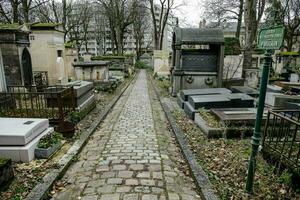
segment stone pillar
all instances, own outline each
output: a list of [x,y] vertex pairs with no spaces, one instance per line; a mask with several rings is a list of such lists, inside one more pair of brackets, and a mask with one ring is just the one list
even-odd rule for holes
[[67,84],[68,80],[67,79],[64,65],[64,61],[62,57],[57,57],[56,61],[58,80],[59,84],[63,85]]

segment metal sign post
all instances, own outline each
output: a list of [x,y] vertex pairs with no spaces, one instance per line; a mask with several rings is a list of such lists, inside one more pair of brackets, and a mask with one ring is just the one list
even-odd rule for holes
[[272,50],[278,49],[282,46],[283,42],[284,32],[284,28],[282,26],[278,26],[260,30],[259,37],[258,47],[265,50],[265,58],[262,73],[260,88],[259,100],[258,104],[255,124],[254,133],[252,137],[252,151],[249,159],[247,179],[246,185],[246,189],[247,193],[253,193],[253,182],[255,173],[256,163],[256,158],[261,139],[261,129],[263,114],[265,102],[266,92],[268,81],[269,73],[272,61]]

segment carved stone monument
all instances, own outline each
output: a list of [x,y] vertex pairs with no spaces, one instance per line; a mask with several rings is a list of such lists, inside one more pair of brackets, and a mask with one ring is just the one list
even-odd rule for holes
[[187,89],[195,89],[217,87],[221,87],[222,83],[224,59],[224,36],[222,31],[218,29],[209,29],[187,28],[176,28],[174,31],[172,49],[173,47],[171,74],[172,95],[175,96],[180,90]]

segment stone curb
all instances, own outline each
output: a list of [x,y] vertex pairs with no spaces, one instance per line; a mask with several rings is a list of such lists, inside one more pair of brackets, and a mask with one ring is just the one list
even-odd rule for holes
[[59,167],[58,169],[55,169],[50,172],[43,177],[42,182],[36,185],[31,192],[27,195],[26,200],[40,200],[46,198],[47,194],[47,193],[50,189],[55,181],[64,175],[65,172],[68,168],[72,162],[76,155],[78,155],[82,149],[88,141],[89,137],[93,134],[97,127],[105,118],[123,94],[128,88],[131,83],[136,79],[136,75],[135,75],[126,86],[122,89],[118,95],[113,98],[113,99],[105,108],[101,113],[98,118],[94,121],[88,129],[81,134],[79,139],[72,145],[68,151],[57,163]]
[[198,188],[200,190],[201,196],[204,200],[215,200],[219,199],[208,178],[208,177],[200,165],[198,164],[196,159],[193,153],[190,149],[188,143],[184,138],[184,134],[178,125],[171,112],[169,107],[168,106],[160,97],[158,89],[156,87],[150,77],[151,86],[152,85],[153,87],[157,97],[160,102],[168,120],[170,124],[177,141],[188,164]]

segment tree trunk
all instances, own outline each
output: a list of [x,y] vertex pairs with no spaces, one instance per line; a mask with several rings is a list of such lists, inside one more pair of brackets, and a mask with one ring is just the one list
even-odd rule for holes
[[62,10],[63,8],[62,12],[63,10],[62,23],[64,34],[64,42],[66,42],[67,31],[65,30],[67,30],[66,27],[66,21],[67,17],[66,14],[67,16],[66,11],[66,0],[62,0]]
[[239,39],[240,38],[240,34],[242,21],[243,16],[244,4],[244,0],[240,0],[239,10],[238,19],[236,33],[235,37]]
[[19,22],[18,11],[18,0],[12,0],[11,3],[12,9],[13,19],[13,23],[18,23]]
[[242,77],[245,78],[245,70],[249,68],[251,68],[252,62],[252,48],[253,44],[252,44],[255,38],[253,38],[255,29],[256,17],[256,0],[246,0],[245,3],[244,17],[245,25],[245,35],[246,33],[245,41],[244,58],[242,72]]

